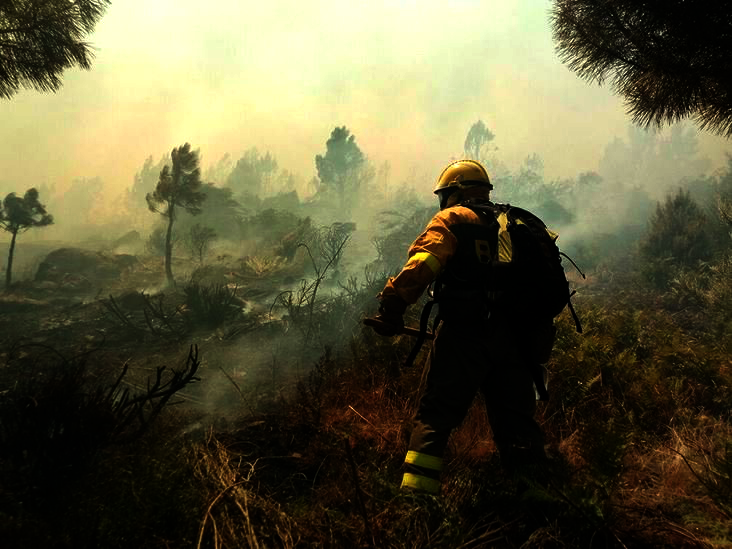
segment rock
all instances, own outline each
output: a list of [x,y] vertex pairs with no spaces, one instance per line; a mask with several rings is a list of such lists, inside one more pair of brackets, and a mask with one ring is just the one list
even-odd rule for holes
[[67,273],[63,278],[60,285],[60,288],[65,291],[75,292],[84,291],[92,291],[94,288],[94,284],[90,279],[83,275],[78,275]]
[[134,291],[130,292],[127,292],[113,298],[115,302],[120,308],[128,310],[144,310],[147,306],[147,299],[141,292]]
[[117,253],[130,252],[142,252],[144,249],[144,242],[139,232],[135,230],[131,230],[113,242],[110,247],[110,250]]
[[90,289],[95,286],[99,287],[119,279],[122,272],[136,264],[138,259],[134,256],[123,254],[117,255],[101,253],[77,248],[60,248],[49,253],[39,266],[35,278],[36,283],[52,282],[68,289]]
[[38,300],[26,297],[9,295],[7,296],[0,296],[0,314],[5,314],[20,313],[32,311],[36,311],[47,308],[50,304],[46,301]]

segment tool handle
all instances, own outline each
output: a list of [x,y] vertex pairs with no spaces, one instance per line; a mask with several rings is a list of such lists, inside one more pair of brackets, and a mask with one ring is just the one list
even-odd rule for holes
[[[384,325],[385,323],[379,319],[370,317],[370,318],[363,318],[363,324],[370,327],[378,327]],[[402,327],[404,328],[398,333],[415,337],[419,337],[420,331],[417,329],[409,327]],[[434,334],[428,331],[425,335],[425,338],[430,340],[434,339]]]

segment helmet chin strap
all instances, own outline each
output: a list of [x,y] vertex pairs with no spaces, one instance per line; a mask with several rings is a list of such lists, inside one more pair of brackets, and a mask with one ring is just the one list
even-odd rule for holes
[[452,193],[447,197],[446,203],[446,207],[450,207],[455,205],[462,201],[463,195],[462,188],[458,188]]
[[443,190],[438,193],[439,203],[441,210],[455,205],[467,198],[481,198],[490,199],[490,190],[483,186],[477,185],[467,185],[460,183],[456,185]]
[[443,210],[448,207],[452,205],[457,202],[450,203],[453,197],[459,194],[459,188],[453,187],[442,190],[437,193],[438,197],[440,210]]

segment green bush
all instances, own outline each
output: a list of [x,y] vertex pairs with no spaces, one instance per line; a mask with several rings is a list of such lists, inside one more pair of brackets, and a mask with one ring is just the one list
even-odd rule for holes
[[657,288],[666,288],[679,270],[697,268],[701,263],[711,260],[714,254],[714,241],[708,219],[703,211],[691,197],[688,191],[680,189],[675,195],[667,197],[663,204],[658,204],[655,212],[651,217],[648,230],[641,243],[640,251],[647,264],[644,269],[646,278]]

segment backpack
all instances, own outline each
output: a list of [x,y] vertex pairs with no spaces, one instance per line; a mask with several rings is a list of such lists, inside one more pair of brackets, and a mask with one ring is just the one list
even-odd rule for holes
[[[571,313],[578,333],[582,333],[581,323],[570,300],[576,291],[571,291],[562,263],[562,256],[566,257],[585,279],[584,274],[570,257],[560,251],[556,243],[558,235],[549,230],[539,217],[526,210],[506,204],[465,201],[459,205],[469,208],[488,221],[488,225],[494,225],[498,235],[493,245],[499,249],[491,253],[491,242],[476,241],[475,249],[487,282],[486,293],[494,295],[500,294],[503,304],[519,314],[527,313],[532,316],[547,319],[549,323],[567,307]],[[413,363],[428,334],[429,319],[433,305],[440,301],[438,287],[430,290],[432,299],[425,304],[420,317],[420,333],[405,363],[407,367]],[[537,388],[543,388],[542,399],[547,395],[544,382],[536,378],[535,383]],[[549,350],[553,342],[554,332],[552,332]]]
[[584,278],[583,274],[571,258],[559,250],[556,241],[559,235],[549,230],[540,218],[528,211],[508,204],[474,203],[468,201],[462,204],[497,226],[498,234],[496,251],[493,257],[481,258],[481,263],[487,263],[488,269],[489,289],[502,292],[511,307],[522,313],[527,313],[541,318],[554,319],[568,306],[573,317],[578,334],[582,332],[581,324],[570,299],[576,293],[570,289],[562,263],[562,255],[568,259]]

